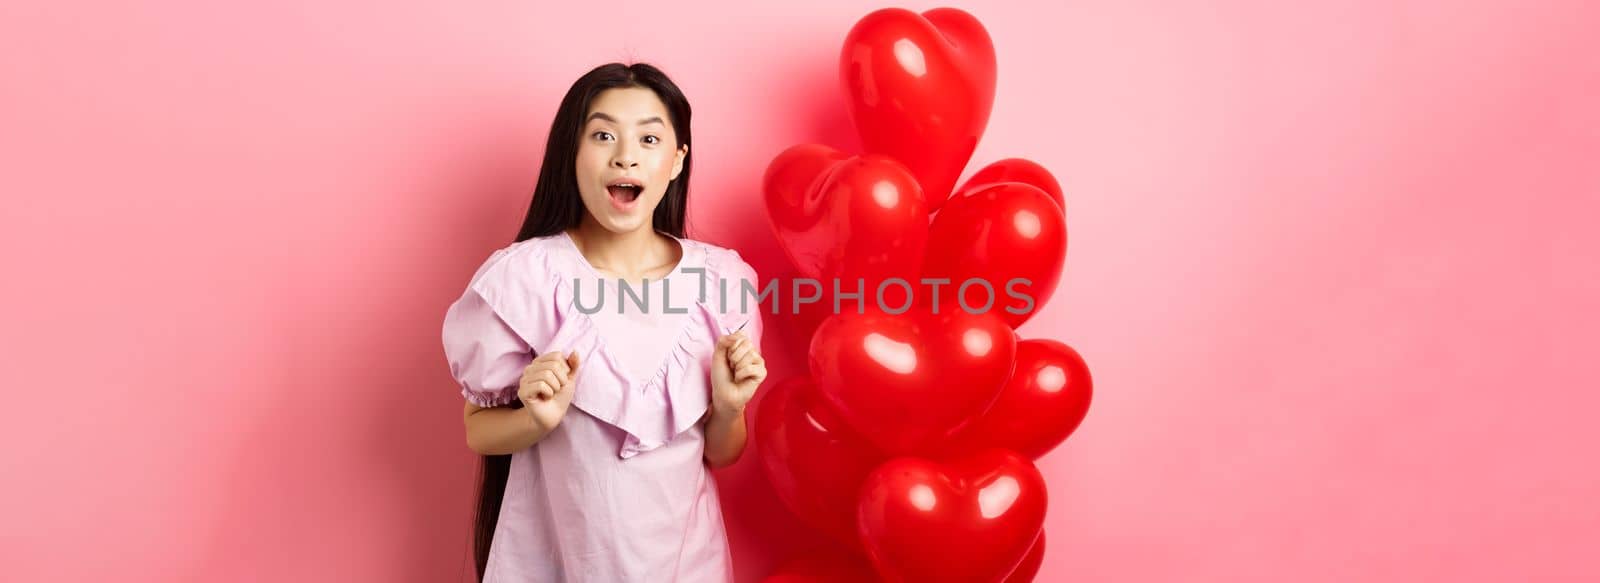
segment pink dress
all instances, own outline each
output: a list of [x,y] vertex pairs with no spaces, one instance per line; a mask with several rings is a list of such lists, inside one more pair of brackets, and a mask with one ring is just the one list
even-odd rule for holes
[[514,453],[484,577],[485,583],[669,581],[700,582],[732,581],[732,570],[716,485],[704,460],[704,432],[699,422],[709,409],[711,353],[717,338],[748,322],[744,328],[759,347],[761,328],[760,308],[752,297],[741,307],[743,282],[757,284],[755,271],[733,250],[682,238],[683,257],[667,277],[621,291],[615,278],[603,278],[583,257],[569,236],[564,233],[517,242],[492,253],[445,315],[442,337],[449,367],[465,398],[483,407],[514,403],[521,373],[537,353],[549,350],[581,354],[573,402],[559,426],[531,448]]

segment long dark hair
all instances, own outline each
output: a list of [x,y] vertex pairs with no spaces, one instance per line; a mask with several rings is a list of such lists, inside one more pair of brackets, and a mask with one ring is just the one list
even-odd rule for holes
[[[578,144],[588,110],[596,96],[607,89],[637,87],[652,90],[666,107],[680,148],[691,143],[690,123],[691,107],[683,93],[662,71],[648,64],[609,63],[593,69],[575,81],[560,103],[550,129],[543,160],[526,217],[514,241],[558,234],[566,229],[578,226],[586,210],[578,190],[575,168]],[[474,526],[474,558],[478,581],[482,582],[510,468],[511,454],[482,456],[481,482]],[[693,148],[683,159],[680,175],[670,183],[652,218],[653,229],[681,238],[685,237],[685,218]],[[508,406],[514,408],[523,407],[519,399]]]

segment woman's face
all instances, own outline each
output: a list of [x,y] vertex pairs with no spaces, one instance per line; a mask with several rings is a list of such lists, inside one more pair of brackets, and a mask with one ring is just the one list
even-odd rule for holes
[[628,232],[651,226],[654,210],[663,197],[669,182],[679,176],[688,145],[679,146],[665,106],[652,90],[631,87],[605,90],[593,99],[580,135],[575,169],[581,197],[588,211],[601,226],[613,232]]

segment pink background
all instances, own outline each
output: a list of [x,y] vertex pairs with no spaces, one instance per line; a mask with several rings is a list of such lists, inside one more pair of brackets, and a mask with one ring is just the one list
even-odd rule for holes
[[[5,406],[0,407],[0,580],[446,581],[465,575],[474,467],[437,336],[443,311],[487,252],[508,243],[521,220],[550,118],[562,91],[588,67],[619,58],[658,63],[684,87],[697,112],[691,236],[738,248],[769,277],[784,265],[759,213],[759,176],[784,146],[812,140],[855,149],[834,74],[839,40],[869,5],[811,0],[794,3],[577,2],[555,10],[529,2],[7,3],[0,7],[0,171]],[[1000,81],[992,119],[968,173],[994,159],[1023,155],[1050,167],[1066,185],[1071,247],[1061,288],[1023,335],[1059,338],[1082,351],[1096,378],[1095,404],[1076,436],[1039,463],[1051,487],[1043,581],[1409,581],[1594,580],[1600,577],[1600,473],[1593,351],[1600,346],[1600,239],[1591,228],[1600,206],[1600,14],[1593,2],[1231,2],[955,3],[983,20],[996,40]],[[746,581],[816,540],[780,508],[749,456],[721,475],[738,566]],[[795,371],[802,348],[772,343],[775,378]]]

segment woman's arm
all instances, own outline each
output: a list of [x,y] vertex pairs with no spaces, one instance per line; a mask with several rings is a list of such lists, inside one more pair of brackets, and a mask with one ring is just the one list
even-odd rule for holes
[[746,425],[744,417],[744,408],[741,406],[736,409],[720,410],[713,408],[707,415],[705,430],[705,457],[709,466],[713,468],[721,468],[732,464],[739,459],[746,444]]
[[568,409],[573,398],[580,359],[576,353],[565,354],[558,351],[550,351],[536,357],[524,370],[517,388],[517,398],[524,406],[520,408],[502,407],[483,408],[470,401],[465,402],[464,419],[469,449],[484,455],[504,455],[525,449],[537,443],[558,426]]
[[710,376],[712,387],[712,404],[706,416],[704,457],[712,468],[726,467],[737,461],[746,445],[745,408],[766,376],[764,361],[756,345],[744,331],[737,331],[719,339],[713,350],[713,361]]
[[485,408],[466,401],[464,415],[468,447],[481,455],[499,455],[510,454],[530,447],[545,437],[553,427],[543,427],[526,408],[497,407]]

